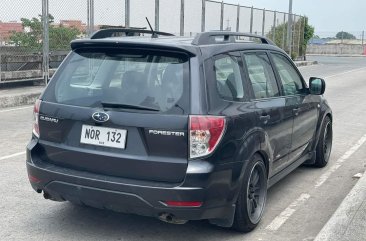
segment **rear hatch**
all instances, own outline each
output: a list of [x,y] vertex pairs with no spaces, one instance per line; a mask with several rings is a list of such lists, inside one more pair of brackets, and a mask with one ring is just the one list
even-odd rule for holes
[[189,56],[183,53],[137,49],[95,48],[83,48],[72,52],[60,67],[58,71],[51,81],[42,97],[39,116],[39,136],[40,155],[43,160],[53,164],[73,169],[111,176],[145,180],[169,182],[180,182],[184,179],[187,167],[188,157],[188,140],[189,84]]

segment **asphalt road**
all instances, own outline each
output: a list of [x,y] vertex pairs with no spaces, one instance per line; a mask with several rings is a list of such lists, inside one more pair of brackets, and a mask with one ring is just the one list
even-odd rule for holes
[[44,200],[42,196],[34,192],[29,185],[25,168],[24,148],[31,134],[32,116],[32,108],[28,106],[15,109],[0,109],[0,134],[1,138],[0,153],[0,240],[205,240],[209,241],[224,240],[269,240],[273,241],[294,240],[312,240],[324,225],[357,181],[353,176],[365,170],[366,150],[366,109],[365,105],[366,81],[366,58],[310,57],[319,61],[319,65],[300,68],[306,79],[311,76],[325,77],[327,85],[326,96],[334,112],[334,141],[330,164],[324,169],[301,167],[270,189],[265,214],[258,228],[250,234],[242,234],[210,225],[205,221],[196,221],[183,225],[173,225],[164,223],[152,218],[121,214],[97,209],[75,206],[66,202],[60,203]]

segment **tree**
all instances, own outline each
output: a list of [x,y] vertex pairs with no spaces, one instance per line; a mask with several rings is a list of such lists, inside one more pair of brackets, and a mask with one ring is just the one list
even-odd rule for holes
[[[293,41],[296,45],[300,42],[300,46],[293,49],[291,57],[295,59],[298,56],[305,56],[306,51],[306,47],[309,41],[314,35],[314,27],[308,24],[307,17],[300,17],[298,20],[293,22],[293,26],[294,32],[293,37]],[[273,40],[277,46],[282,47],[286,49],[287,43],[287,33],[288,23],[286,22],[274,27],[272,27],[271,31],[267,35],[267,37]],[[273,39],[273,35],[275,35],[275,39]],[[304,24],[305,21],[305,26]]]
[[314,35],[314,31],[315,31],[314,27],[308,24],[308,18],[306,17],[301,17],[300,20],[305,22],[304,32],[304,36],[303,41],[301,46],[300,55],[303,56],[304,56],[304,60],[306,60],[306,52],[307,46],[310,40]]
[[[28,50],[33,51],[37,51],[41,50],[42,46],[42,38],[43,30],[42,21],[42,17],[40,14],[38,18],[34,17],[32,19],[22,18],[21,19],[22,24],[25,31],[23,32],[13,32],[10,38],[11,41],[14,45],[26,48]],[[62,50],[69,49],[71,40],[75,39],[81,33],[78,29],[74,28],[68,28],[61,25],[57,26],[53,25],[54,19],[53,15],[49,15],[48,19],[49,23],[49,43],[50,49],[55,50]]]
[[336,38],[339,39],[356,39],[356,37],[352,34],[347,32],[341,31],[342,32],[338,32],[336,35]]

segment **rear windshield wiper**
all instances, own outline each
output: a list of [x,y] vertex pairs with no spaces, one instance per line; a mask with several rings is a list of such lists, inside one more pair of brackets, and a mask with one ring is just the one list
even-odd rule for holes
[[155,111],[161,111],[158,109],[144,106],[136,105],[131,105],[127,104],[115,103],[101,102],[101,105],[106,108],[115,108],[132,109],[140,110]]

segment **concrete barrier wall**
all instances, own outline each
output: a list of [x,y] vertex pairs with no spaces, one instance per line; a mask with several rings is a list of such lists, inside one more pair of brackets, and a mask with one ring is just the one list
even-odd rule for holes
[[[3,82],[10,81],[29,80],[33,80],[43,78],[42,75],[43,75],[41,70],[27,70],[25,71],[11,71],[1,72],[1,79],[5,81]],[[55,72],[55,69],[50,69],[49,72],[49,76],[52,77],[52,76]]]
[[323,45],[308,45],[307,48],[307,54],[341,54],[356,55],[360,55],[365,54],[365,47],[361,45],[355,45],[335,44],[327,44]]

